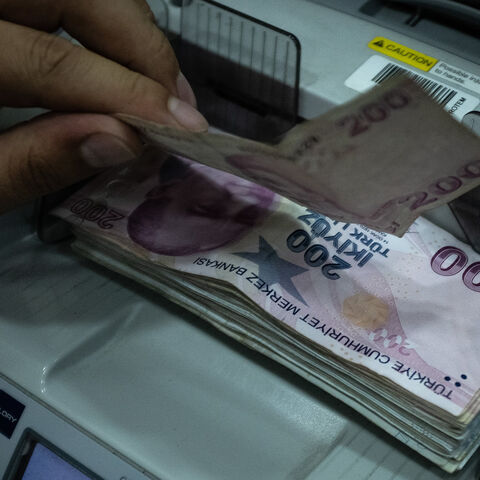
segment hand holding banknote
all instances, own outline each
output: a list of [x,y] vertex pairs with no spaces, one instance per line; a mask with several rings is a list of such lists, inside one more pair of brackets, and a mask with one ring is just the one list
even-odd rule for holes
[[[401,78],[385,84],[347,104],[292,129],[278,145],[272,146],[236,137],[194,132],[207,129],[206,120],[189,104],[195,104],[193,92],[182,75],[167,41],[152,23],[146,3],[123,0],[120,6],[112,1],[97,3],[93,10],[79,4],[55,2],[47,9],[50,0],[14,2],[6,0],[0,14],[9,21],[0,22],[0,36],[4,34],[16,55],[4,50],[0,103],[19,106],[37,105],[57,110],[106,112],[121,112],[117,118],[139,129],[147,140],[170,151],[254,182],[336,220],[361,223],[375,229],[401,236],[420,213],[454,199],[480,183],[480,141],[450,117],[410,80]],[[133,130],[114,118],[96,114],[70,114],[44,117],[0,135],[0,143],[4,156],[0,169],[0,212],[40,194],[60,188],[106,167],[133,159],[142,148]],[[27,27],[51,30],[61,25],[92,50],[76,47],[71,43]],[[161,62],[153,62],[144,46],[144,39]],[[111,57],[116,63],[92,52]],[[104,38],[118,39],[109,44]],[[136,71],[121,67],[122,62]]]
[[[40,107],[59,112],[79,112],[41,117],[0,134],[2,157],[0,163],[0,213],[37,196],[60,188],[97,172],[101,168],[133,160],[142,151],[142,144],[133,130],[107,114],[118,112],[131,114],[166,125],[195,130],[206,130],[207,123],[195,108],[195,97],[185,77],[181,74],[174,54],[167,40],[155,24],[153,15],[145,0],[103,0],[99,2],[68,2],[64,0],[0,0],[0,38],[4,46],[0,54],[0,105],[15,107]],[[48,34],[62,28],[86,47],[81,48],[62,38]]]

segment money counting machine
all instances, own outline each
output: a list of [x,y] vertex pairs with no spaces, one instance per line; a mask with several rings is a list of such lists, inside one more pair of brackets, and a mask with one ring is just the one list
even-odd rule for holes
[[[37,204],[0,216],[0,477],[5,480],[30,479],[328,479],[480,479],[480,454],[453,476],[443,472],[339,402],[286,369],[234,342],[192,315],[138,285],[74,255],[66,242],[51,243],[62,236]],[[185,73],[195,84],[201,109],[213,125],[254,139],[273,140],[300,119],[313,117],[402,71],[415,78],[457,119],[480,134],[480,40],[477,36],[480,14],[470,2],[437,1],[319,0],[225,0],[220,3],[203,0],[160,2],[150,2],[159,22],[170,32]],[[432,220],[479,249],[479,193],[474,193],[430,214]],[[16,112],[5,109],[0,115],[2,128],[37,112]]]

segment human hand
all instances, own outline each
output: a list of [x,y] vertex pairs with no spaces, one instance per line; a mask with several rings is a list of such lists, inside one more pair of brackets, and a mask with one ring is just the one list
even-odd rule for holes
[[[142,144],[132,129],[108,114],[126,113],[164,124],[196,131],[206,130],[208,123],[197,110],[193,91],[179,69],[177,61],[168,41],[156,26],[146,0],[0,0],[0,87],[0,105],[15,107],[41,107],[57,112],[38,117],[0,134],[0,213],[48,192],[56,190],[89,176],[105,167],[133,160],[142,151]],[[54,32],[61,27],[81,43],[83,48],[48,32]]]

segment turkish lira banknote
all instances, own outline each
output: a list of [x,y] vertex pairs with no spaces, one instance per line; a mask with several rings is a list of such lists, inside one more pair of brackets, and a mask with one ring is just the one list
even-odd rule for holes
[[405,77],[391,80],[318,118],[296,125],[277,145],[269,145],[233,136],[214,133],[193,133],[162,126],[127,115],[118,115],[121,119],[140,130],[147,141],[169,151],[250,180],[313,210],[338,221],[360,223],[373,229],[402,236],[418,215],[429,209],[448,202],[480,184],[480,139],[451,117],[416,84]]

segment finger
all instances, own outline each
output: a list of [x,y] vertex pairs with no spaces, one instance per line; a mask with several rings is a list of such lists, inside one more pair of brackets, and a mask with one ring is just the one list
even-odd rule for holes
[[204,130],[209,126],[200,113],[188,104],[171,95],[167,89],[159,83],[88,50],[74,45],[64,39],[19,25],[0,20],[0,44],[9,46],[0,50],[0,103],[10,106],[38,106],[54,110],[95,112],[102,113],[128,113],[164,124],[196,130]]
[[63,115],[47,115],[20,125],[0,135],[0,150],[2,154],[0,161],[0,214],[43,194],[55,191],[96,173],[106,167],[130,161],[139,156],[142,150],[142,145],[135,133],[124,124],[109,116],[90,114],[67,114]]
[[0,16],[7,20],[43,30],[54,31],[61,27],[89,49],[118,62],[157,81],[166,87],[169,92],[194,105],[195,97],[191,88],[184,76],[180,74],[177,60],[168,40],[154,22],[154,16],[145,0],[93,0],[71,1],[45,0],[0,0]]

